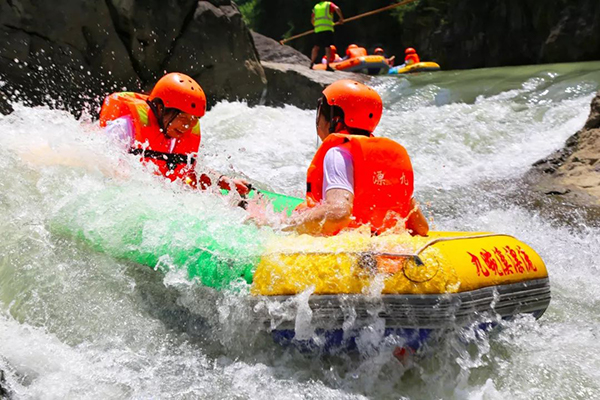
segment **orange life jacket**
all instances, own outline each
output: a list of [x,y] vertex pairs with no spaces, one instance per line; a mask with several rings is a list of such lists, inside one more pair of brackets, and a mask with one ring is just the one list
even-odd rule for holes
[[348,52],[349,58],[355,58],[364,56],[368,56],[367,51],[364,47],[358,47],[356,48],[348,49]]
[[[201,139],[199,123],[179,138],[175,139],[170,138],[160,131],[159,123],[146,101],[149,96],[132,92],[121,92],[112,94],[105,99],[100,114],[100,126],[105,127],[108,122],[124,116],[130,116],[134,124],[135,136],[135,142],[134,147],[130,149],[130,153],[141,156],[142,161],[151,162],[158,166],[159,173],[173,181],[185,177],[192,172],[195,162]],[[174,139],[175,145],[171,148]]]
[[412,167],[409,156],[403,146],[390,139],[336,133],[328,136],[317,151],[308,169],[306,207],[314,207],[324,199],[323,186],[323,161],[328,150],[338,146],[347,149],[352,155],[354,170],[354,197],[352,215],[354,217],[350,227],[357,227],[369,223],[373,232],[379,233],[396,225],[399,220],[406,218],[411,210],[410,205],[414,187],[414,180]]
[[406,55],[405,60],[405,64],[409,65],[421,62],[419,56],[415,53],[413,53],[411,54]]

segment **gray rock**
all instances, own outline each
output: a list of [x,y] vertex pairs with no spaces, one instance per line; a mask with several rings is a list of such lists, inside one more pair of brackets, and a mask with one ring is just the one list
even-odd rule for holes
[[564,147],[544,159],[536,162],[526,176],[532,187],[536,191],[550,195],[558,195],[571,202],[585,206],[600,207],[600,91],[592,101],[590,114],[583,128],[570,137],[566,142]]
[[53,1],[14,0],[0,2],[0,79],[7,81],[3,89],[9,95],[33,104],[47,103],[50,96],[52,105],[64,103],[74,107],[82,107],[86,101],[95,100],[94,95],[113,90],[122,86],[135,87],[138,80],[126,51],[115,30],[106,3],[102,1],[87,1],[59,0]]
[[10,114],[13,110],[13,109],[10,103],[7,95],[5,95],[1,90],[0,92],[0,114],[6,115]]
[[266,87],[266,81],[249,33],[236,6],[229,0],[198,1],[194,0],[91,0],[87,1],[67,0],[42,1],[26,0],[0,1],[0,79],[8,83],[2,88],[11,98],[16,97],[32,104],[49,104],[77,110],[91,103],[96,110],[103,96],[117,90],[132,90],[149,89],[164,72],[178,71],[189,74],[198,80],[208,94],[210,104],[218,100],[243,98],[257,102]]
[[5,380],[4,371],[0,370],[0,400],[8,400],[12,398],[11,392],[8,387]]
[[302,65],[267,62],[262,61],[262,64],[266,74],[268,83],[266,98],[266,105],[279,106],[286,104],[294,105],[300,108],[309,109],[316,109],[317,101],[322,95],[323,89],[328,85],[339,79],[355,79],[366,84],[370,79],[367,75],[340,72],[316,71]]
[[310,58],[292,47],[286,45],[282,45],[274,39],[268,37],[253,31],[252,32],[252,36],[261,61],[302,65],[306,66],[310,66]]

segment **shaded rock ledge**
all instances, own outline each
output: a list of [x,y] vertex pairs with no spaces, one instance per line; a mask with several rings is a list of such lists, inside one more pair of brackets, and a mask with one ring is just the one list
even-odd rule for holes
[[600,91],[592,101],[590,114],[583,128],[568,139],[563,148],[534,164],[532,169],[526,176],[534,190],[581,206],[600,208]]
[[251,31],[255,46],[261,61],[301,65],[309,67],[310,63],[310,58],[294,48],[287,45],[281,45],[280,43],[273,39],[253,31]]
[[302,65],[268,62],[262,62],[263,67],[268,81],[266,101],[264,105],[275,106],[283,104],[290,104],[305,109],[316,109],[317,101],[322,95],[323,89],[328,85],[340,79],[351,79],[366,83],[371,79],[367,75],[339,72],[316,71]]
[[352,79],[366,83],[371,79],[367,76],[362,74],[338,72],[316,71],[309,68],[310,60],[307,56],[287,45],[283,45],[271,38],[252,32],[253,39],[267,79],[267,91],[264,104],[271,106],[279,106],[285,104],[295,105],[300,108],[309,109],[314,109],[323,89],[328,85],[339,79]]
[[11,393],[7,385],[4,374],[4,371],[0,370],[0,400],[8,400],[12,398]]
[[[0,88],[11,101],[20,100],[32,105],[45,104],[76,111],[86,107],[98,107],[103,96],[117,90],[147,90],[167,71],[183,71],[199,81],[208,95],[210,105],[219,100],[245,99],[252,104],[259,101],[266,87],[266,79],[250,34],[236,5],[230,0],[180,0],[168,2],[156,0],[92,0],[83,2],[75,0],[36,1],[31,0],[0,1]],[[3,110],[7,110],[4,100]]]

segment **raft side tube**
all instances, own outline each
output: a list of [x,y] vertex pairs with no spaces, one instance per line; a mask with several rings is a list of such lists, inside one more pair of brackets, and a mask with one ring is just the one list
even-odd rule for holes
[[[379,310],[377,316],[384,319],[386,329],[440,329],[452,326],[465,326],[481,317],[482,313],[491,313],[507,320],[518,314],[531,314],[536,318],[541,317],[549,305],[551,297],[549,279],[545,278],[499,286],[493,286],[466,292],[434,295],[406,295],[390,294],[379,297],[369,297],[362,295],[311,295],[308,301],[312,314],[311,325],[317,329],[330,330],[342,329],[347,318],[347,309],[354,308],[352,328],[359,328],[373,323],[373,310]],[[269,330],[273,319],[269,314],[268,307],[258,305],[265,302],[289,302],[290,308],[296,305],[290,300],[295,296],[259,296],[252,299],[256,322],[263,325]],[[294,330],[295,320],[286,320],[277,325],[276,330]]]

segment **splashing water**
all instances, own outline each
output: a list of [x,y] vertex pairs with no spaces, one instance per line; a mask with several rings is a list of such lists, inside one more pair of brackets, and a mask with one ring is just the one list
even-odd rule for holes
[[[65,112],[14,105],[15,113],[0,117],[0,232],[0,368],[16,398],[287,398],[501,399],[594,398],[600,393],[600,346],[597,336],[600,317],[599,265],[600,227],[575,214],[568,224],[518,202],[513,196],[530,164],[555,150],[586,121],[590,102],[600,82],[599,62],[435,73],[374,81],[386,104],[382,121],[375,134],[396,139],[407,148],[415,168],[416,194],[439,230],[495,231],[514,235],[535,248],[548,265],[554,296],[547,313],[538,322],[527,316],[501,322],[501,330],[455,329],[402,364],[391,352],[402,338],[383,337],[380,320],[360,334],[358,353],[321,356],[275,345],[269,335],[251,321],[246,284],[240,280],[231,291],[217,292],[187,279],[185,270],[172,267],[184,261],[164,256],[175,247],[185,253],[216,241],[234,261],[255,257],[273,232],[244,224],[245,212],[233,206],[235,199],[191,191],[159,180],[108,141],[88,118],[77,120]],[[316,148],[314,113],[289,106],[283,108],[249,107],[243,103],[218,103],[202,120],[203,140],[201,168],[211,168],[227,174],[244,175],[268,189],[301,197],[306,168]],[[139,252],[167,274],[124,260],[129,252]],[[299,321],[306,336],[312,334],[309,317]],[[80,229],[75,237],[61,233],[61,225]],[[131,232],[114,232],[121,226],[131,226]],[[187,237],[189,231],[202,231],[203,235]],[[123,247],[123,236],[136,245]]]

